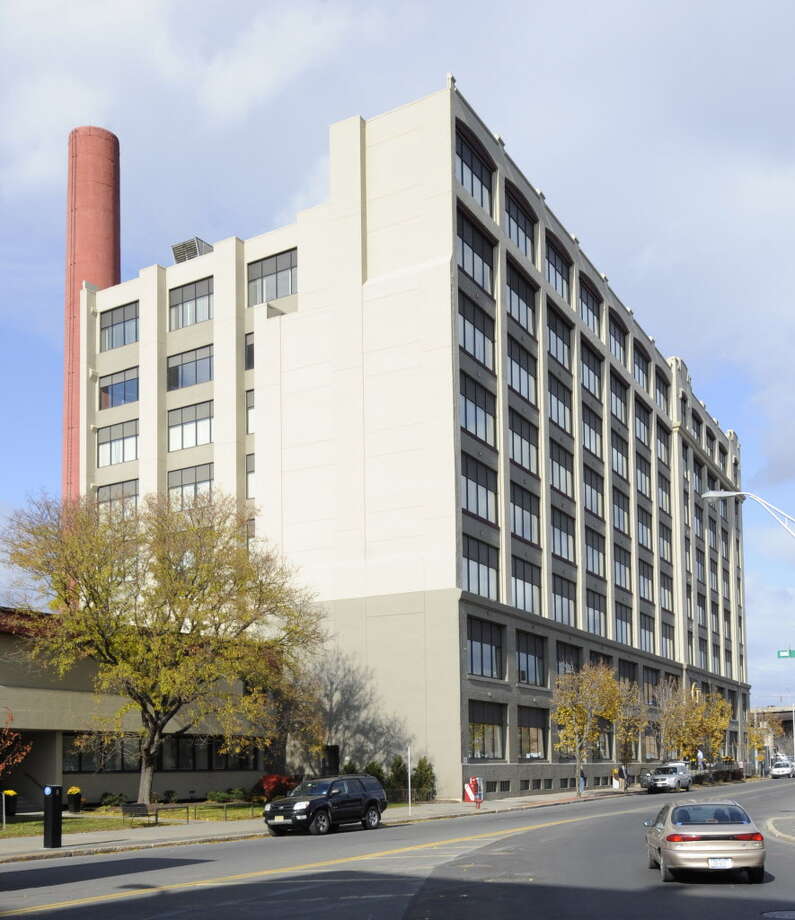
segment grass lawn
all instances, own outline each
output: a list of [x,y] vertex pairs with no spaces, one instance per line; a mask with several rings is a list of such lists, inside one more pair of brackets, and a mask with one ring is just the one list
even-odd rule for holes
[[261,817],[263,810],[263,803],[236,803],[226,805],[226,816],[223,804],[199,804],[190,807],[190,821],[207,821],[240,820]]
[[[120,817],[75,817],[64,813],[62,827],[63,834],[108,830],[115,830],[129,827],[129,821],[123,823]],[[14,837],[43,836],[43,818],[35,815],[22,815],[7,818],[5,831],[0,826],[0,839]]]

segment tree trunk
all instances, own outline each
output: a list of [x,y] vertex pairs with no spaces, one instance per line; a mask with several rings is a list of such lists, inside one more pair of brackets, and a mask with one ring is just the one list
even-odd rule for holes
[[153,728],[149,732],[141,750],[141,767],[137,802],[147,804],[151,803],[152,788],[158,752],[162,742],[162,736],[159,729]]
[[580,778],[582,767],[582,753],[578,745],[575,751],[575,772],[576,792],[576,796],[578,799],[582,797]]

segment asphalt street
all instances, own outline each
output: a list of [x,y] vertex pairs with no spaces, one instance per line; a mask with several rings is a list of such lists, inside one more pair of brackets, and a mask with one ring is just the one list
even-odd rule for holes
[[676,795],[680,798],[734,798],[745,806],[767,838],[767,880],[761,885],[748,884],[743,873],[723,875],[697,874],[663,885],[658,871],[648,869],[641,822],[675,794],[621,797],[564,806],[382,828],[376,831],[344,830],[324,838],[302,836],[167,848],[111,855],[0,865],[0,917],[44,915],[105,920],[184,918],[339,918],[343,920],[460,920],[524,916],[529,911],[542,918],[654,918],[744,920],[795,911],[795,780],[776,780]]

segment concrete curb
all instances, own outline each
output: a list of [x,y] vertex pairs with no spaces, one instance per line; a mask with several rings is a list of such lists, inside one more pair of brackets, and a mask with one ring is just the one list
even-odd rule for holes
[[795,843],[795,836],[785,833],[776,827],[774,818],[767,819],[766,825],[769,832],[775,837],[782,840]]
[[38,853],[32,852],[11,856],[0,856],[0,865],[16,862],[24,862],[108,854],[157,848],[233,841],[269,837],[267,831],[263,833],[247,833],[236,835],[228,835],[180,840],[160,841],[125,844],[115,846],[109,845],[100,845],[65,851],[61,849],[49,850]]

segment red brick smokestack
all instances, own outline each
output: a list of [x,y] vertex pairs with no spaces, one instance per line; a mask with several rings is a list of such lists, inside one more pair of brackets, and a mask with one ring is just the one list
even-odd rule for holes
[[102,128],[86,126],[76,128],[69,134],[67,204],[65,303],[64,420],[62,454],[62,497],[67,500],[80,495],[79,467],[80,435],[80,291],[84,280],[100,289],[120,283],[119,143],[115,135]]

